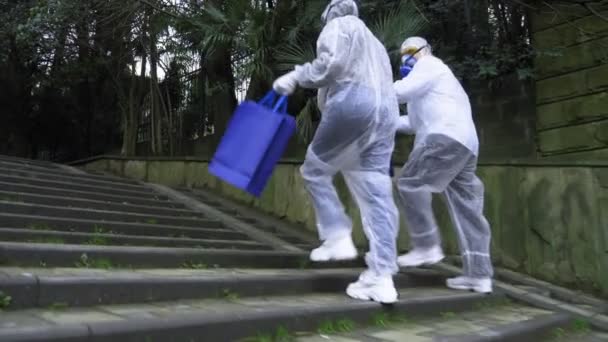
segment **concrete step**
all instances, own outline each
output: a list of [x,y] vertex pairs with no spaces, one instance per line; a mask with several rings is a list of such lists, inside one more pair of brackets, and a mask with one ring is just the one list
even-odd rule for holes
[[176,217],[145,214],[129,213],[114,211],[77,208],[71,208],[34,204],[11,202],[0,200],[0,212],[13,214],[33,216],[43,216],[70,219],[80,219],[95,220],[114,221],[130,223],[141,223],[165,225],[179,227],[206,228],[221,228],[223,225],[219,221],[201,218]]
[[180,248],[120,246],[106,246],[55,244],[0,242],[0,265],[13,266],[34,267],[42,265],[49,267],[72,267],[77,264],[97,268],[127,268],[131,267],[146,268],[173,268],[185,265],[203,265],[207,267],[219,267],[270,268],[326,268],[362,266],[362,261],[338,263],[310,264],[307,253],[276,251],[257,251],[235,250]]
[[27,178],[6,175],[0,174],[0,182],[6,182],[14,184],[23,184],[31,186],[58,188],[64,190],[68,190],[85,191],[118,196],[141,197],[159,200],[166,200],[166,197],[156,193],[149,189],[143,187],[141,191],[122,190],[118,187],[114,188],[110,187],[92,186],[79,184],[78,182],[65,182],[46,180]]
[[186,237],[208,239],[247,239],[248,237],[241,233],[230,229],[209,227],[203,228],[177,227],[157,224],[135,223],[130,223],[113,221],[78,219],[73,219],[57,217],[26,215],[4,213],[0,212],[0,227],[23,228],[42,231],[49,230],[76,232],[106,232],[116,234],[120,234],[144,236]]
[[86,173],[73,173],[69,172],[64,169],[56,167],[49,168],[45,167],[41,167],[10,162],[11,161],[4,161],[0,159],[0,167],[11,169],[26,171],[42,172],[42,173],[59,176],[69,176],[78,179],[81,179],[107,181],[132,185],[141,184],[134,180],[119,177],[111,175],[104,175],[87,172],[83,170],[79,170]]
[[121,235],[98,232],[90,233],[84,233],[16,228],[0,228],[0,241],[19,242],[45,243],[60,244],[79,244],[103,246],[142,246],[165,247],[177,247],[200,248],[254,250],[272,250],[269,246],[250,240],[235,240],[203,239],[176,237]]
[[43,186],[38,186],[27,184],[19,184],[0,181],[0,191],[19,192],[42,195],[91,200],[104,201],[115,203],[140,205],[151,206],[157,206],[167,208],[172,208],[185,209],[184,205],[182,204],[166,200],[155,199],[148,196],[144,197],[138,196],[124,196],[113,194],[108,194],[91,191],[70,190],[68,189]]
[[102,210],[117,211],[127,213],[135,213],[153,215],[180,217],[196,217],[205,218],[204,214],[188,210],[167,208],[156,206],[150,206],[134,205],[76,198],[72,197],[68,198],[60,196],[51,196],[20,192],[0,191],[0,200],[17,203],[26,203],[40,205],[63,206],[63,207]]
[[84,185],[117,188],[123,190],[127,190],[143,192],[153,192],[149,189],[140,184],[128,184],[121,182],[116,182],[108,180],[103,180],[80,177],[74,177],[74,174],[68,174],[68,173],[61,175],[43,172],[26,170],[22,170],[6,168],[0,166],[0,174],[9,176],[18,177],[29,179],[37,179],[49,181],[53,181],[73,183]]
[[440,341],[445,342],[518,341],[538,341],[551,336],[555,330],[563,326],[567,326],[570,320],[569,316],[518,304],[511,303],[494,305],[480,306],[471,311],[458,313],[448,310],[444,310],[437,315],[418,318],[387,316],[383,320],[374,326],[348,331],[337,324],[327,326],[322,332],[295,338],[296,342],[342,341],[357,342],[379,341],[388,342],[433,342]]
[[367,322],[388,310],[410,317],[428,314],[437,314],[443,311],[459,312],[469,310],[480,303],[488,302],[495,298],[466,293],[449,291],[442,288],[415,288],[402,290],[402,300],[388,309],[375,303],[354,301],[341,294],[317,294],[244,298],[234,297],[222,299],[188,300],[173,302],[159,302],[152,304],[102,306],[87,308],[60,308],[38,309],[4,313],[0,318],[0,341],[24,341],[39,340],[43,335],[45,341],[78,341],[82,340],[103,341],[235,341],[265,333],[274,332],[281,326],[289,331],[316,330],[326,322],[349,319],[356,323]]
[[[97,305],[105,305],[208,298],[264,296],[279,295],[300,295],[310,293],[343,293],[348,284],[356,280],[362,270],[357,269],[305,270],[257,270],[235,269],[179,269],[113,270],[72,268],[64,269],[36,269],[0,268],[0,290],[12,298],[11,303],[5,310],[17,310],[37,307],[46,308],[58,302],[70,307],[87,307]],[[444,277],[436,272],[409,271],[395,276],[395,283],[397,287],[406,288],[444,285]]]

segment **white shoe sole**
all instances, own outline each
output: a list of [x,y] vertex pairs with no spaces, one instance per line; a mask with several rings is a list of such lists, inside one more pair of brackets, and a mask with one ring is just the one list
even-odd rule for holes
[[416,263],[407,263],[401,262],[398,260],[397,262],[400,267],[409,268],[411,268],[423,266],[431,266],[436,264],[442,261],[445,257],[446,256],[438,256],[438,257],[430,259],[422,260]]
[[346,292],[349,297],[360,300],[367,301],[372,301],[377,302],[383,304],[392,304],[398,302],[398,295],[396,292],[389,294],[379,294],[374,292],[370,293],[362,293],[366,291],[361,288],[347,288]]
[[353,254],[340,256],[334,256],[327,258],[313,258],[311,254],[310,259],[313,262],[321,262],[342,261],[351,261],[357,259],[358,255],[355,252],[354,256]]
[[457,285],[449,284],[450,283],[446,284],[448,288],[456,290],[467,291],[471,291],[482,294],[490,294],[494,291],[491,289],[487,290],[489,289],[474,286],[462,285]]

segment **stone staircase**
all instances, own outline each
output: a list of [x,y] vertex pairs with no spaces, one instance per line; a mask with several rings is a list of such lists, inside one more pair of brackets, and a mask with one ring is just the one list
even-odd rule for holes
[[343,341],[608,341],[604,301],[582,297],[574,301],[566,290],[522,278],[497,283],[497,292],[488,296],[448,290],[444,286],[445,277],[458,270],[448,264],[432,269],[407,270],[395,277],[401,294],[400,302],[391,306],[349,300],[343,290],[362,270],[362,262],[322,265],[308,263],[308,250],[317,243],[315,238],[285,222],[219,197],[210,191],[168,188],[160,185],[147,184],[98,173],[88,173],[65,166],[0,156],[0,341]]

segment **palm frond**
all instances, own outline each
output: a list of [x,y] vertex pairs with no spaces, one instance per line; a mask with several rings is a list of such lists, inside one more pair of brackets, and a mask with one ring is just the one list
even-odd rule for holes
[[417,9],[415,5],[412,1],[407,1],[379,14],[375,21],[369,26],[372,31],[385,46],[391,55],[395,56],[398,52],[401,43],[409,36],[419,35],[425,28],[427,23],[425,19]]
[[293,70],[294,66],[303,64],[310,61],[314,60],[316,54],[315,50],[311,44],[302,42],[298,43],[288,44],[283,48],[275,54],[278,62],[277,69],[284,72],[288,71]]
[[309,99],[304,107],[300,112],[297,117],[296,121],[298,138],[304,143],[307,144],[312,140],[315,130],[312,118],[316,113],[318,109],[317,108],[316,98],[313,97]]

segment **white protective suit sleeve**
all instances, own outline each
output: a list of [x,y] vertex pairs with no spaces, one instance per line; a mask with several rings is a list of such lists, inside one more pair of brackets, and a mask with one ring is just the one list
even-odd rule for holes
[[332,20],[326,25],[321,33],[317,42],[317,57],[314,61],[296,67],[297,76],[299,85],[305,88],[321,88],[327,86],[330,82],[334,82],[339,76],[343,74],[344,68],[348,63],[350,50],[350,40],[349,35],[341,31],[341,26],[338,20]]
[[399,103],[407,103],[421,96],[429,90],[439,78],[439,77],[443,71],[441,68],[436,68],[431,58],[421,58],[421,60],[417,62],[413,69],[408,76],[401,80],[399,80],[394,83],[394,87]]
[[414,134],[415,132],[411,125],[410,120],[408,115],[404,115],[399,117],[397,125],[397,132],[403,134]]

